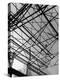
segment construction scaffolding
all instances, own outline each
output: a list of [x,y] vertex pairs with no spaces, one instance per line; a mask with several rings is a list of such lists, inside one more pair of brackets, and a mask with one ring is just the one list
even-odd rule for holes
[[[29,71],[33,71],[35,73],[39,75],[48,75],[48,73],[46,73],[45,69],[46,69],[52,66],[58,65],[58,35],[59,37],[58,28],[58,16],[59,18],[58,10],[58,6],[54,5],[47,5],[31,4],[15,3],[9,3],[8,6],[8,65],[9,63],[8,68],[9,68],[8,71],[9,75],[10,73],[10,77],[14,72],[12,66],[13,66],[14,60],[15,59],[22,63],[26,65],[27,69],[26,67],[26,72],[25,74],[20,72],[19,70],[20,73],[19,73],[16,71],[15,73],[22,74],[21,76],[27,76],[29,75]],[[50,65],[52,60],[54,60],[52,59],[56,58],[56,61],[51,65]]]

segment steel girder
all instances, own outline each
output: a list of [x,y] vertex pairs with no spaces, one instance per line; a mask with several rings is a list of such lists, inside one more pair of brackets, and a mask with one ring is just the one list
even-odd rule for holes
[[[29,65],[28,68],[29,69],[35,72],[39,75],[48,74],[44,72],[43,69],[44,67],[44,69],[48,68],[49,65],[52,59],[56,57],[56,55],[57,51],[53,52],[54,46],[56,42],[57,44],[58,40],[58,13],[56,4],[55,6],[44,5],[30,4],[18,4],[17,6],[17,3],[10,3],[9,6],[8,21],[8,55],[9,67],[12,67],[14,59],[14,58],[23,63],[27,65]],[[20,5],[20,6],[18,9],[18,5]],[[15,8],[15,12],[14,14],[14,10]]]

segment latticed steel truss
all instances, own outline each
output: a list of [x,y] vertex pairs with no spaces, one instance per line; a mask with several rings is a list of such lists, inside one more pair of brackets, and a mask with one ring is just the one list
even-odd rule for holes
[[[12,67],[14,60],[14,58],[23,63],[27,65],[28,69],[29,69],[35,72],[40,75],[47,74],[42,70],[48,68],[51,61],[53,59],[57,56],[58,56],[58,47],[57,49],[58,41],[58,7],[55,5],[46,5],[30,4],[14,3],[9,3],[8,8],[9,9],[8,12],[8,55],[9,67]],[[55,64],[59,61],[57,60]]]

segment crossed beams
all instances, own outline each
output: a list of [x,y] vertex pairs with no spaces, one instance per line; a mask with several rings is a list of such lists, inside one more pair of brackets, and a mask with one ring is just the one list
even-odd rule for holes
[[[18,6],[13,5],[17,8],[16,9],[18,9],[17,11],[14,15],[14,13],[10,11],[8,15],[8,28],[9,34],[8,38],[9,38],[8,42],[9,46],[9,55],[8,53],[9,59],[9,63],[10,65],[11,66],[13,65],[11,64],[10,63],[14,63],[12,62],[14,61],[10,62],[11,53],[12,54],[14,54],[11,56],[15,56],[12,58],[15,58],[22,62],[23,63],[27,65],[28,63],[30,66],[28,68],[33,71],[40,75],[45,74],[46,74],[46,73],[42,71],[40,66],[47,68],[48,66],[49,61],[55,57],[55,55],[53,55],[50,51],[52,47],[51,47],[49,51],[48,48],[49,47],[54,42],[58,40],[58,33],[51,22],[55,19],[57,18],[55,17],[59,15],[57,14],[54,16],[51,17],[53,18],[49,20],[47,16],[46,17],[46,13],[55,8],[57,6],[50,6],[52,7],[48,8],[49,5],[44,6],[42,5],[34,5],[34,6],[31,4],[23,4],[21,8],[19,10],[17,7]],[[36,17],[37,18],[43,16],[44,16],[46,21],[48,22],[44,23],[44,26],[42,27],[40,27],[40,25],[38,21],[36,21]],[[15,33],[21,38],[25,41],[25,43],[21,43],[15,36],[14,38],[13,32]],[[29,46],[30,44],[30,50],[32,46],[37,52],[37,54],[35,54],[35,52],[31,50],[31,54],[29,51],[29,48],[26,44],[26,42]],[[22,32],[27,38],[28,36],[28,40],[27,40],[17,32],[17,29],[21,31],[19,32]],[[31,59],[30,61],[29,58],[21,53],[22,51],[26,52],[30,57],[31,55]],[[28,25],[27,24],[28,22],[31,26],[36,32],[34,33],[30,30]],[[32,22],[33,21],[39,26],[39,30],[36,29]],[[54,31],[54,35],[53,35],[47,26],[49,24],[51,29]],[[45,39],[46,38],[42,37],[42,34],[45,33],[45,35],[49,38],[45,40]],[[29,62],[24,59],[18,55],[24,56],[27,60],[29,60]],[[29,11],[31,9],[32,9],[33,9],[33,13],[31,15]],[[16,49],[12,46],[10,45],[11,43],[17,47],[17,49]],[[38,55],[42,55],[43,57],[42,59],[38,57]],[[44,40],[42,41],[39,40],[39,37],[43,38]],[[49,30],[50,33],[47,32],[46,34],[45,29]],[[31,46],[32,45],[28,42],[30,42],[31,39],[31,42],[35,45]],[[25,16],[28,12],[29,16],[25,17]],[[44,45],[44,43],[45,42],[49,45]],[[45,55],[48,57],[43,56],[43,52],[44,54]],[[47,61],[47,63],[45,60],[44,62],[44,57]],[[36,48],[37,47],[41,50],[39,50]],[[39,33],[39,34],[37,37],[36,35]],[[50,40],[51,42],[49,43],[48,41]],[[35,8],[36,11],[34,11]],[[42,21],[41,23],[44,21],[40,20]],[[17,50],[21,49],[20,50],[20,51]],[[19,42],[20,44],[17,43]],[[34,58],[34,61],[31,60],[33,60]],[[12,36],[12,40],[11,38]],[[52,40],[53,39],[55,40]],[[20,45],[21,44],[23,45]],[[50,59],[47,59],[48,58]]]
[[[12,18],[11,21],[13,25],[11,25],[10,26],[10,22],[7,24],[9,24],[10,28],[11,27],[14,25],[16,25],[21,22],[22,22],[35,14],[41,10],[39,10],[35,12],[27,17],[21,21],[21,20],[18,21],[15,19],[16,20],[15,24],[12,20]],[[27,21],[19,26],[17,27],[20,27],[33,20],[39,16],[43,14],[41,13],[39,14],[33,18]],[[44,12],[46,12],[54,8],[55,7],[57,6],[54,6],[49,9]],[[16,27],[12,29],[12,31],[18,28]],[[13,17],[13,20],[15,18],[12,14],[11,17]],[[10,21],[10,19],[8,16],[9,21]]]
[[38,5],[37,4],[38,8],[43,12],[42,13],[48,22],[49,24],[56,34],[58,37],[58,33],[54,27],[48,19],[44,12],[45,11],[42,11],[42,8]]

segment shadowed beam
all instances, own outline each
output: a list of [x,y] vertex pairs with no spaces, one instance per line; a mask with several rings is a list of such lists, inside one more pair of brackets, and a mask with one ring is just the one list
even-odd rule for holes
[[28,76],[24,74],[19,71],[18,71],[15,69],[11,67],[9,68],[8,69],[8,73],[10,77],[12,77],[12,73],[13,74],[20,77],[24,76]]

